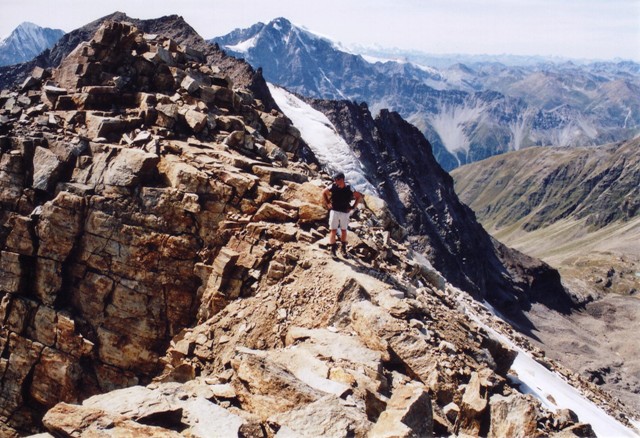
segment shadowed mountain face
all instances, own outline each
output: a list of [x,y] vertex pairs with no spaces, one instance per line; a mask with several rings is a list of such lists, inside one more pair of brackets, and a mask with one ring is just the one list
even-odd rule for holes
[[632,63],[599,63],[583,66],[570,64],[540,64],[524,67],[510,67],[495,62],[477,63],[471,67],[459,64],[438,70],[409,63],[370,59],[347,52],[330,41],[295,26],[282,17],[267,24],[259,23],[249,28],[212,39],[229,53],[244,58],[256,68],[261,68],[266,79],[301,95],[317,98],[366,101],[374,114],[383,108],[397,112],[421,130],[432,145],[435,158],[447,170],[505,152],[529,146],[569,146],[594,145],[631,138],[640,131],[640,65]]
[[640,367],[638,344],[636,337],[639,302],[640,272],[640,138],[631,141],[589,148],[560,149],[532,148],[495,157],[455,169],[452,173],[460,198],[475,210],[480,222],[498,239],[510,246],[542,259],[560,271],[564,283],[579,300],[585,302],[584,310],[568,316],[560,316],[536,305],[528,315],[536,326],[545,349],[551,357],[555,357],[608,390],[637,410]]
[[570,300],[560,284],[560,279],[556,271],[534,259],[507,248],[491,238],[476,220],[472,211],[458,200],[453,188],[453,180],[436,161],[431,151],[431,147],[419,130],[402,119],[399,114],[384,110],[374,119],[366,106],[344,101],[329,101],[311,100],[312,105],[325,114],[360,159],[370,181],[379,191],[400,223],[407,227],[416,248],[426,253],[431,263],[453,283],[502,308],[528,308],[531,302],[540,302],[562,311],[567,311],[571,306]]

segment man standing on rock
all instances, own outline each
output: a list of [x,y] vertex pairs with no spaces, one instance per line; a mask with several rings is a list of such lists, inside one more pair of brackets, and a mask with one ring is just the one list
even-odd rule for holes
[[[343,173],[339,172],[334,177],[334,183],[323,191],[323,199],[325,207],[330,210],[329,221],[330,234],[329,238],[332,255],[336,256],[337,244],[336,239],[337,233],[337,229],[341,228],[341,251],[344,257],[347,255],[346,249],[347,243],[347,231],[350,214],[357,206],[362,199],[362,195],[358,192],[352,189],[351,186],[345,183],[345,177]],[[353,205],[350,203],[355,200]]]

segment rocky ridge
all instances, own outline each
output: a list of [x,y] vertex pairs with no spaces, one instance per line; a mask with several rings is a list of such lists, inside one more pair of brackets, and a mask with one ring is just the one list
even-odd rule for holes
[[[237,84],[202,53],[161,35],[146,34],[129,23],[111,22],[99,28],[92,40],[77,47],[56,70],[34,69],[17,90],[1,92],[0,148],[1,292],[1,429],[5,436],[39,432],[43,427],[55,436],[142,434],[153,436],[205,436],[212,430],[228,430],[230,435],[268,436],[307,432],[334,436],[460,434],[501,436],[507,431],[526,434],[590,434],[590,428],[569,412],[549,413],[533,398],[522,395],[507,377],[514,354],[461,311],[460,306],[480,309],[403,244],[394,240],[395,219],[382,200],[369,198],[354,229],[350,259],[335,261],[322,250],[326,214],[319,195],[326,181],[314,166],[298,159],[304,146],[289,120]],[[624,421],[625,408],[582,381],[593,398]],[[515,420],[505,414],[518,406],[522,414]],[[543,362],[542,351],[528,348]]]
[[256,73],[249,64],[239,61],[232,57],[228,56],[215,45],[208,44],[195,30],[178,15],[163,16],[157,19],[142,20],[130,17],[121,12],[115,12],[85,25],[64,35],[50,50],[46,50],[32,60],[24,63],[0,68],[0,90],[20,84],[30,76],[34,68],[39,67],[49,69],[58,67],[64,58],[81,43],[91,40],[97,29],[106,21],[125,21],[131,23],[143,32],[150,34],[160,34],[181,44],[201,52],[209,64],[214,64],[238,86],[248,89],[265,104],[265,109],[269,110],[274,107],[274,103],[262,78],[260,72]]
[[[80,44],[55,72],[36,68],[16,92],[2,92],[2,166],[2,250],[3,390],[3,417],[16,429],[34,427],[43,409],[61,400],[75,401],[96,393],[145,381],[161,369],[158,361],[170,338],[194,320],[199,301],[197,291],[203,280],[194,271],[194,263],[214,257],[221,240],[240,225],[228,217],[254,215],[263,203],[262,217],[280,213],[288,217],[288,210],[266,203],[278,194],[271,184],[308,179],[303,172],[281,167],[298,147],[297,132],[282,114],[264,110],[248,91],[233,91],[230,79],[204,64],[201,52],[180,47],[170,39],[141,33],[129,24],[114,23],[100,28],[91,42]],[[244,149],[249,157],[227,153],[230,148]],[[193,157],[187,163],[181,156]]]

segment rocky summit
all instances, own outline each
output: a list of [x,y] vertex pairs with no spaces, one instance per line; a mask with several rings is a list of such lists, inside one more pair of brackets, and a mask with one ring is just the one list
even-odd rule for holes
[[37,67],[16,87],[0,94],[0,321],[0,429],[3,436],[76,437],[154,436],[163,437],[254,436],[423,436],[440,435],[501,436],[588,436],[594,433],[588,414],[577,414],[548,397],[544,402],[528,394],[512,365],[521,353],[546,369],[555,370],[623,425],[632,416],[623,405],[544,355],[493,313],[450,283],[408,245],[388,204],[369,195],[354,220],[348,257],[333,259],[326,249],[326,215],[320,196],[329,179],[309,160],[299,132],[260,90],[267,90],[261,76],[245,64],[151,31],[149,24],[107,20],[54,69]]

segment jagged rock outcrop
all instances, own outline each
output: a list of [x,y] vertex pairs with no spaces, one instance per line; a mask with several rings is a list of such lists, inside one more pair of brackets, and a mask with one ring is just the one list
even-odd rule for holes
[[[55,71],[36,69],[22,86],[1,95],[0,174],[0,279],[0,431],[9,437],[48,430],[45,436],[209,436],[212,430],[235,436],[315,435],[338,436],[451,434],[459,430],[482,434],[491,430],[530,430],[492,413],[492,399],[502,409],[513,402],[536,418],[536,433],[546,434],[578,427],[589,432],[588,424],[562,421],[531,399],[515,397],[517,386],[508,374],[516,354],[464,310],[490,315],[467,296],[449,285],[431,265],[393,237],[394,222],[383,201],[369,198],[354,224],[348,259],[334,260],[325,249],[327,232],[320,194],[328,179],[299,157],[302,146],[297,130],[283,114],[265,104],[194,50],[165,36],[146,34],[130,23],[109,22],[100,27],[91,40],[76,47]],[[573,376],[567,376],[588,387],[599,404],[613,406],[613,401]],[[545,355],[514,335],[540,362]]]
[[21,83],[28,78],[36,67],[47,69],[58,67],[64,58],[80,44],[91,39],[98,28],[106,21],[129,22],[142,32],[149,34],[159,34],[171,39],[177,43],[196,50],[206,57],[208,63],[216,65],[226,75],[230,77],[235,85],[245,88],[251,91],[257,99],[261,100],[267,111],[276,107],[265,84],[260,72],[256,72],[250,65],[227,55],[216,46],[209,44],[187,23],[180,17],[176,15],[165,16],[157,19],[143,20],[132,18],[121,12],[116,12],[92,22],[80,28],[65,34],[54,47],[45,51],[29,62],[0,68],[0,89],[8,88],[14,84]]
[[[282,157],[297,151],[298,133],[280,113],[269,112],[246,91],[234,88],[231,80],[205,61],[203,54],[167,38],[142,33],[130,24],[112,22],[99,28],[91,42],[80,44],[53,73],[37,68],[17,91],[2,93],[2,146],[0,180],[2,267],[3,374],[3,415],[17,429],[35,424],[33,414],[60,401],[76,402],[92,394],[147,381],[162,368],[159,361],[170,339],[194,320],[199,302],[197,291],[203,280],[193,271],[196,263],[206,261],[235,226],[226,220],[233,214],[250,217],[264,204],[280,194],[272,185],[290,181],[305,182],[307,175],[272,164],[270,153]],[[250,268],[257,269],[274,250],[270,249]],[[228,152],[234,147],[246,152],[246,156]]]

